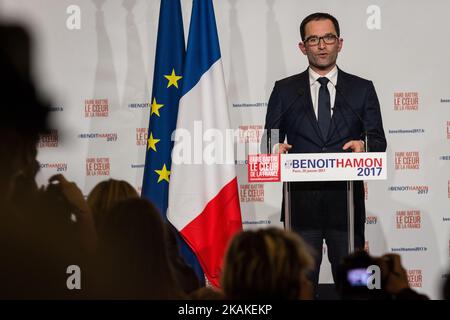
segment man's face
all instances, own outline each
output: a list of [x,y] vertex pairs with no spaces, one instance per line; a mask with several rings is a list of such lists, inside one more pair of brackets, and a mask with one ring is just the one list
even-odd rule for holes
[[[306,24],[305,29],[305,41],[300,43],[299,47],[303,54],[307,56],[311,68],[320,74],[324,75],[332,69],[336,63],[337,57],[342,47],[343,40],[337,37],[337,33],[331,20],[325,19],[323,20],[311,21]],[[333,44],[326,44],[324,39],[320,39],[318,44],[312,45],[307,39],[313,36],[319,38],[327,35],[334,35],[336,38]]]

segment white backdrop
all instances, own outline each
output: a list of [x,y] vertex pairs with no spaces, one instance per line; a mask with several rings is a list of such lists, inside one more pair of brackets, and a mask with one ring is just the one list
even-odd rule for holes
[[[450,2],[446,0],[377,0],[308,1],[290,0],[214,0],[216,15],[230,103],[229,108],[233,127],[242,131],[241,142],[258,142],[258,130],[263,128],[267,102],[275,80],[303,71],[307,66],[307,61],[297,48],[300,20],[310,13],[318,11],[328,12],[339,18],[344,45],[337,62],[342,69],[373,81],[379,96],[388,144],[389,180],[366,183],[367,212],[366,247],[373,256],[388,252],[401,253],[412,287],[435,298],[440,298],[440,285],[448,274],[450,251],[450,79],[450,45],[448,41]],[[53,102],[52,117],[57,131],[41,140],[39,152],[41,170],[38,179],[42,185],[50,175],[61,172],[80,186],[86,194],[100,181],[110,177],[127,180],[140,191],[142,179],[159,9],[159,0],[0,0],[0,20],[18,22],[28,26],[34,38],[34,75],[39,87]],[[245,165],[241,163],[238,167],[244,228],[256,228],[279,224],[280,184],[248,184]],[[186,37],[189,24],[191,0],[182,0]],[[321,282],[331,282],[328,266],[324,262]]]

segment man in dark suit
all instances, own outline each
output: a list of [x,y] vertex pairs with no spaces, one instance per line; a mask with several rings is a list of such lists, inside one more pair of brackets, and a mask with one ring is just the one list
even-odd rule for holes
[[[266,129],[279,129],[278,144],[274,146],[275,152],[284,153],[362,152],[368,147],[370,151],[381,152],[386,151],[386,142],[383,128],[379,102],[372,82],[344,72],[337,67],[336,61],[343,44],[338,22],[333,16],[323,13],[313,13],[302,21],[300,28],[302,42],[298,43],[300,50],[308,58],[309,68],[302,73],[277,81],[270,98],[266,118]],[[291,184],[291,226],[315,251],[315,269],[310,279],[317,288],[322,255],[323,238],[328,248],[328,255],[332,268],[333,278],[336,279],[338,265],[341,259],[348,254],[347,213],[347,182],[307,182]],[[355,249],[364,248],[364,233],[365,217],[364,190],[362,181],[354,182],[355,232]],[[366,132],[368,137],[368,146],[365,146],[364,137]]]

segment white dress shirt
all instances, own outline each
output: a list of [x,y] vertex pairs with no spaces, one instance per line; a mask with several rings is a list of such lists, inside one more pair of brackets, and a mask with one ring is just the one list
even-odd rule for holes
[[333,114],[333,110],[335,101],[336,91],[335,86],[337,85],[338,71],[337,66],[333,66],[335,67],[326,75],[322,76],[317,73],[310,68],[308,69],[309,75],[310,85],[310,89],[313,106],[315,115],[317,120],[318,116],[318,103],[319,91],[321,84],[316,80],[321,77],[325,77],[329,79],[327,86],[330,94],[330,102],[332,107],[331,110],[331,117]]

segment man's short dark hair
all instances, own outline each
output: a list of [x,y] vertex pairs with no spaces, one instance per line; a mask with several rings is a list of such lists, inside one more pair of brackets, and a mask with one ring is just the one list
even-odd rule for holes
[[340,31],[339,24],[336,18],[330,14],[326,13],[317,12],[309,15],[305,18],[303,20],[301,23],[300,28],[300,33],[302,41],[306,40],[305,39],[305,25],[311,21],[326,20],[331,20],[335,28],[338,37],[340,37]]

